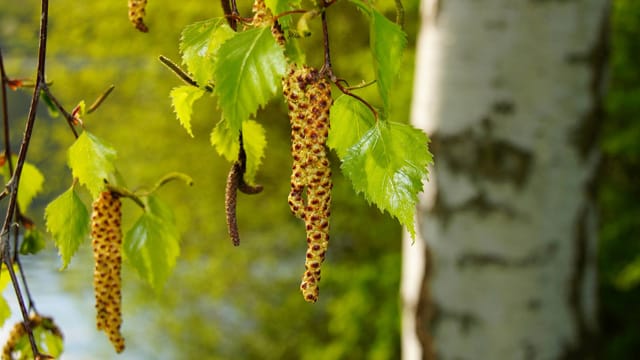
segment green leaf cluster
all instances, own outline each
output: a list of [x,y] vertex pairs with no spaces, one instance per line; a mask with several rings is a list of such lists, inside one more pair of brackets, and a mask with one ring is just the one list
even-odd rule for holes
[[[249,119],[275,95],[285,71],[286,63],[283,51],[275,41],[268,27],[260,27],[237,33],[228,26],[224,18],[214,18],[189,25],[183,31],[179,47],[182,54],[183,64],[199,86],[184,85],[175,88],[169,93],[178,119],[190,136],[194,136],[191,123],[193,104],[207,91],[205,87],[212,85],[224,118],[214,128],[210,136],[211,143],[219,154],[232,162],[237,159],[239,148],[239,134],[242,129],[244,147],[247,154],[247,166],[246,181],[253,183],[267,144],[263,126]],[[271,4],[278,7],[286,5],[286,1]]]
[[422,189],[422,181],[427,177],[428,171],[427,167],[432,161],[432,157],[428,150],[428,138],[425,133],[408,125],[385,120],[376,121],[371,111],[356,99],[343,95],[334,104],[331,114],[331,128],[328,145],[335,150],[342,161],[342,171],[351,181],[356,191],[363,194],[368,201],[374,203],[383,211],[387,211],[396,218],[415,236],[415,230],[413,226],[416,205],[418,200],[417,195]]

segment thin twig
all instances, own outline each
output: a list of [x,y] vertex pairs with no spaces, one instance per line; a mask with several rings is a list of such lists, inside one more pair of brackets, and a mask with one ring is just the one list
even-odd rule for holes
[[330,77],[331,81],[335,82],[336,78],[333,73],[330,54],[330,48],[329,35],[326,15],[326,11],[323,10],[321,14],[323,37],[324,58],[324,62],[322,67],[320,71],[321,74],[325,74]]
[[11,158],[10,133],[9,125],[8,108],[8,103],[6,93],[6,87],[9,80],[6,74],[3,61],[2,52],[0,48],[0,73],[2,84],[1,83],[2,97],[2,114],[3,118],[4,138],[4,151],[5,159],[7,162],[10,174],[14,173],[13,172],[13,163]]
[[320,71],[323,76],[327,76],[343,93],[356,99],[361,102],[371,110],[377,122],[378,119],[378,113],[372,105],[358,95],[354,94],[346,87],[340,84],[343,82],[347,82],[342,79],[338,79],[336,75],[334,74],[331,62],[329,37],[326,14],[326,11],[323,10],[321,15],[323,34],[324,58],[324,63]]

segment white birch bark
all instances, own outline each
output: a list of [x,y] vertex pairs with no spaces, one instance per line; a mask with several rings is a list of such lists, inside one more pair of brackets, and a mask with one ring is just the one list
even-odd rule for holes
[[420,236],[412,246],[405,235],[402,288],[403,308],[403,330],[402,351],[405,359],[592,359],[596,325],[596,222],[591,187],[599,157],[595,141],[602,110],[600,101],[606,57],[608,7],[607,0],[423,0],[421,30],[419,34],[412,121],[431,135],[435,163],[420,202],[418,219]]

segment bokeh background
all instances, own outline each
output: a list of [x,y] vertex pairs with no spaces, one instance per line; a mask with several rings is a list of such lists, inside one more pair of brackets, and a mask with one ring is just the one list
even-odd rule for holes
[[[338,160],[333,156],[334,189],[330,248],[323,269],[320,300],[315,304],[305,304],[298,290],[306,246],[303,223],[291,215],[287,204],[290,162],[288,121],[284,104],[275,100],[257,115],[267,130],[268,147],[257,180],[266,190],[257,196],[239,195],[238,214],[242,245],[235,249],[227,236],[224,215],[224,186],[230,164],[215,153],[208,136],[220,117],[213,98],[204,98],[195,105],[192,140],[180,126],[171,109],[169,91],[181,82],[157,60],[160,54],[179,62],[178,45],[181,30],[190,23],[222,15],[217,2],[150,0],[147,10],[148,34],[139,33],[128,23],[126,1],[51,0],[47,74],[53,92],[69,111],[82,99],[89,103],[112,83],[116,89],[98,111],[85,117],[86,128],[118,149],[118,168],[130,187],[150,185],[166,172],[181,171],[194,177],[194,187],[173,183],[161,189],[160,198],[173,207],[183,237],[177,267],[162,292],[155,292],[139,279],[131,267],[124,266],[124,333],[128,349],[118,359],[398,359],[400,355],[399,301],[401,228],[388,216],[369,206],[340,174]],[[613,0],[612,23],[611,83],[607,102],[608,116],[602,130],[603,163],[599,199],[601,209],[600,272],[602,359],[631,359],[640,352],[640,288],[638,281],[621,279],[620,274],[636,261],[640,270],[640,134],[640,3],[636,0]],[[65,334],[65,359],[110,359],[116,357],[104,334],[95,331],[92,286],[93,267],[89,241],[83,245],[67,270],[59,272],[60,262],[50,240],[46,249],[37,255],[24,257],[25,271],[39,312],[53,316]],[[67,188],[72,180],[66,164],[66,150],[74,140],[62,118],[53,118],[41,106],[28,160],[38,166],[46,176],[45,188],[28,213],[44,232],[42,212],[46,204]],[[0,0],[0,46],[10,78],[34,78],[40,3],[36,0]],[[335,73],[355,84],[373,78],[365,18],[342,0],[328,10]],[[419,7],[418,0],[404,1],[409,45],[392,100],[393,120],[408,122],[413,76],[413,59]],[[29,90],[8,93],[14,147],[21,136],[30,97]],[[312,24],[312,36],[303,42],[309,63],[318,66],[322,64],[320,24]],[[131,203],[124,208],[125,229],[140,213]],[[394,18],[393,0],[376,1],[377,8]],[[379,103],[374,88],[360,92],[365,97]],[[240,2],[242,13],[249,14],[250,2]],[[15,303],[10,290],[4,293],[10,303]]]

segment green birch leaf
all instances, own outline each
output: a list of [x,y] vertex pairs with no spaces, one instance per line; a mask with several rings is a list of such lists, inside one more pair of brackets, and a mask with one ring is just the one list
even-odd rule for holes
[[366,132],[362,138],[348,150],[341,167],[346,177],[350,179],[356,192],[362,193],[369,203],[374,203],[383,211],[387,211],[409,230],[412,236],[415,237],[415,230],[413,224],[418,198],[418,193],[422,191],[423,185],[422,180],[428,176],[427,166],[432,162],[432,156],[428,150],[428,138],[425,133],[409,125],[399,123],[379,121],[376,125]]
[[211,145],[215,148],[219,155],[223,157],[230,162],[236,161],[237,159],[239,148],[239,132],[231,132],[229,129],[228,123],[224,118],[217,123],[212,132],[210,137]]
[[[2,327],[9,318],[11,314],[11,310],[9,305],[4,296],[0,296],[0,327]],[[10,277],[5,274],[7,274],[7,268],[5,264],[1,264],[1,273],[6,275],[5,276],[0,276],[0,294],[4,292],[7,286],[10,282]],[[14,271],[18,272],[17,266],[14,266]]]
[[382,99],[385,113],[389,111],[389,93],[392,85],[400,69],[403,52],[407,44],[407,35],[398,24],[388,19],[381,13],[370,5],[360,0],[350,0],[357,8],[370,18],[370,47],[374,62],[378,90]]
[[191,125],[191,118],[194,102],[200,98],[205,92],[204,90],[190,85],[182,85],[172,89],[170,93],[173,108],[180,123],[191,137],[194,137]]
[[250,184],[254,184],[256,175],[261,163],[267,143],[264,128],[260,124],[255,121],[250,120],[244,122],[242,127],[243,131],[243,141],[245,152],[247,157],[246,166],[246,171],[244,177],[245,181]]
[[330,111],[330,129],[327,144],[330,148],[335,150],[341,160],[344,158],[349,148],[353,146],[375,123],[375,119],[374,115],[368,107],[353,97],[345,95],[342,95],[334,101]]
[[218,52],[218,59],[215,65],[214,74],[215,92],[218,98],[219,105],[231,131],[236,132],[240,130],[243,122],[255,114],[258,109],[266,104],[277,92],[286,69],[286,60],[282,49],[272,35],[269,27],[261,27],[239,33],[222,44]]
[[89,214],[84,204],[75,191],[75,186],[72,186],[66,191],[51,202],[45,209],[45,216],[46,228],[53,236],[54,242],[62,259],[62,270],[67,267],[71,259],[81,244],[84,242],[88,235],[90,224],[90,219]]
[[221,44],[236,34],[227,24],[226,19],[222,18],[213,18],[188,25],[182,32],[179,47],[182,56],[183,62],[200,87],[205,87],[212,79],[215,60],[217,51]]
[[104,181],[109,179],[115,172],[115,167],[114,162],[117,155],[114,149],[89,132],[86,131],[81,134],[68,151],[67,162],[72,171],[73,177],[78,179],[80,183],[88,188],[93,198],[96,198],[105,185]]
[[386,18],[383,14],[372,8],[371,10],[370,33],[370,45],[373,56],[376,75],[377,85],[381,97],[383,101],[385,112],[389,110],[389,94],[392,85],[400,69],[403,51],[407,44],[407,36],[400,26]]
[[[253,184],[262,159],[264,156],[264,152],[267,145],[265,131],[262,125],[252,120],[247,120],[242,123],[243,142],[247,159],[246,166],[246,170],[244,178],[246,182]],[[211,137],[211,143],[219,154],[231,162],[235,162],[238,158],[239,144],[239,137],[237,133],[232,133],[229,129],[227,123],[223,118],[216,126],[212,132]]]
[[179,233],[175,223],[173,211],[154,196],[149,196],[146,200],[146,210],[127,233],[124,240],[124,253],[129,261],[141,277],[151,285],[155,290],[160,291],[174,268],[180,251],[179,244]]
[[[37,167],[29,162],[25,162],[23,166],[22,173],[18,190],[18,203],[22,212],[26,212],[34,197],[43,190],[44,177]],[[9,171],[8,163],[6,161],[0,170],[0,172],[7,182],[11,177]],[[17,163],[18,157],[14,155],[12,157],[12,163],[14,167]]]

